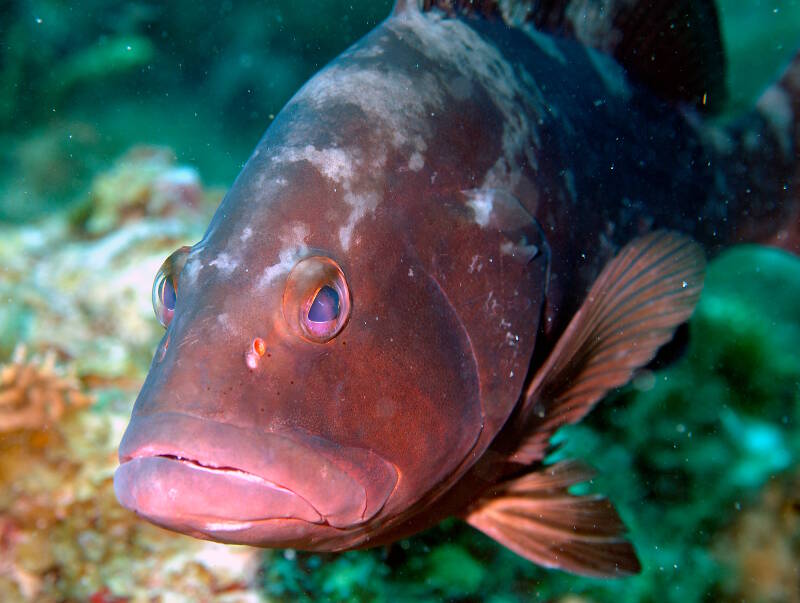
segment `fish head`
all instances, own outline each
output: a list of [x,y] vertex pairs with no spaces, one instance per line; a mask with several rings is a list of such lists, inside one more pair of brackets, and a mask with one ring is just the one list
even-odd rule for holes
[[161,526],[200,537],[227,542],[330,550],[361,544],[434,499],[474,462],[509,415],[520,394],[532,352],[546,286],[547,248],[538,225],[513,198],[492,189],[471,190],[472,170],[487,170],[496,160],[492,144],[476,152],[466,140],[455,153],[450,128],[478,127],[486,121],[477,110],[463,111],[457,124],[425,117],[403,129],[387,120],[366,119],[376,106],[396,103],[390,83],[371,89],[376,98],[352,99],[347,78],[377,77],[359,56],[340,59],[310,82],[277,117],[217,211],[203,239],[191,248],[181,248],[166,261],[154,284],[155,311],[166,327],[120,447],[114,490],[122,504]]

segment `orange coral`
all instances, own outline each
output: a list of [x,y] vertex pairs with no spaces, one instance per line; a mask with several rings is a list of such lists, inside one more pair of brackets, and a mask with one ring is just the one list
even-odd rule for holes
[[0,367],[0,434],[18,430],[36,430],[41,429],[59,420],[67,409],[88,406],[92,400],[80,390],[79,384],[73,376],[57,371],[55,364],[55,354],[49,351],[42,359],[35,357],[27,359],[24,346],[17,346],[11,363]]
[[800,603],[800,505],[800,473],[774,479],[766,486],[757,505],[743,513],[717,545],[718,556],[736,570],[729,580],[726,600],[737,601],[755,601],[769,603]]

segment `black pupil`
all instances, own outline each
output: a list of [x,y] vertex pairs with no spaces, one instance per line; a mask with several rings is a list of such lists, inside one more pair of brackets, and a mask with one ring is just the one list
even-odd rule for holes
[[308,320],[312,322],[322,323],[334,320],[339,316],[339,295],[335,289],[326,285],[318,291],[308,313]]
[[175,309],[176,297],[176,293],[170,278],[165,278],[163,283],[161,296],[161,300],[165,308],[171,310]]

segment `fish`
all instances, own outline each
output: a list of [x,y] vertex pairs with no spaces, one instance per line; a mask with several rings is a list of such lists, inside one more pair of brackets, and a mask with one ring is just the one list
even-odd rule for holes
[[114,488],[121,505],[170,530],[226,543],[320,551],[340,551],[386,545],[456,516],[535,564],[588,576],[619,577],[640,572],[640,562],[618,513],[606,497],[573,493],[571,487],[591,478],[591,468],[574,460],[548,461],[552,436],[560,427],[580,421],[606,394],[628,383],[689,318],[702,292],[706,260],[730,245],[749,240],[800,252],[800,205],[796,191],[800,104],[800,60],[796,59],[749,112],[725,122],[715,118],[725,101],[725,63],[715,5],[709,0],[576,0],[526,1],[398,0],[389,17],[309,80],[276,116],[217,210],[200,242],[171,253],[156,276],[152,294],[156,316],[165,329],[120,445]]

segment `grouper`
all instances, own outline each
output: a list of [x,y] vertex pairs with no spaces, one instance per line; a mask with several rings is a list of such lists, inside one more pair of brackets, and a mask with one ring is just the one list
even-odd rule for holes
[[754,241],[800,251],[797,145],[800,140],[800,60],[745,114],[724,123],[714,117],[725,101],[725,62],[715,7],[710,0],[399,0],[389,17],[306,83],[275,118],[217,210],[201,242],[170,254],[155,279],[152,300],[165,330],[121,443],[114,487],[121,505],[168,529],[215,541],[318,551],[339,551],[388,544],[456,515],[535,564],[593,576],[620,576],[640,571],[637,555],[613,506],[605,497],[573,495],[573,485],[589,479],[590,469],[576,461],[547,462],[551,436],[562,426],[579,421],[610,391],[626,384],[689,319],[701,293],[706,258],[739,241]]

